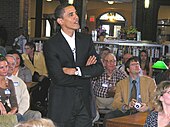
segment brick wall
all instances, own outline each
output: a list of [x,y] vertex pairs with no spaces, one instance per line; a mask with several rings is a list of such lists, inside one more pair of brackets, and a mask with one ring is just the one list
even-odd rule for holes
[[[17,37],[18,33],[17,35],[17,29],[19,26],[19,12],[20,0],[1,0],[0,3],[0,26],[1,26],[5,27],[8,35],[6,45],[12,45],[13,41],[14,43],[14,38]],[[0,36],[2,36],[1,30],[1,34]]]

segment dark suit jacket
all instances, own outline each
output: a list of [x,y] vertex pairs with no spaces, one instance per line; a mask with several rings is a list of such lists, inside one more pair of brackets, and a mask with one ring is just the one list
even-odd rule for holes
[[[51,119],[56,122],[63,122],[69,119],[71,115],[74,104],[74,97],[75,99],[77,89],[82,89],[82,92],[83,100],[89,113],[90,116],[91,114],[90,108],[91,94],[90,89],[91,85],[90,80],[91,77],[99,76],[103,71],[103,67],[99,57],[95,50],[94,45],[92,41],[90,36],[80,33],[76,33],[75,36],[76,42],[75,40],[76,48],[76,63],[74,60],[73,54],[70,47],[67,42],[63,36],[60,32],[46,42],[45,41],[43,49],[44,51],[45,59],[50,79],[51,77],[52,85],[50,86],[49,99],[49,108],[48,114]],[[64,67],[68,67],[72,68],[76,67],[80,67],[82,73],[82,77],[76,76],[72,76],[64,74],[62,68]],[[85,66],[87,61],[87,60],[91,55],[95,55],[97,58],[97,63],[93,65],[87,66]]]

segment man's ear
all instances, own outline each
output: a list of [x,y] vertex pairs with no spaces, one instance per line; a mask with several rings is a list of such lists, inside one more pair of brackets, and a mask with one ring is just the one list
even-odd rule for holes
[[64,21],[60,18],[59,19],[58,17],[57,22],[60,26],[63,22]]
[[128,73],[129,72],[129,68],[127,68]]

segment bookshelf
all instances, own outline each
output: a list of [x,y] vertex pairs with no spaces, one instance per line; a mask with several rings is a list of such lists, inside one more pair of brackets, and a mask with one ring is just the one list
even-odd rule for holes
[[151,58],[153,62],[154,62],[159,59],[161,58],[164,53],[164,49],[163,45],[154,43],[152,42],[146,41],[142,41],[126,40],[107,40],[104,42],[97,42],[99,41],[94,42],[96,51],[99,53],[101,48],[105,47],[109,47],[111,51],[115,54],[117,58],[118,64],[121,64],[122,62],[122,57],[125,53],[129,53],[133,55],[134,56],[139,56],[139,52],[144,49],[148,51],[148,56],[150,56],[150,60]]

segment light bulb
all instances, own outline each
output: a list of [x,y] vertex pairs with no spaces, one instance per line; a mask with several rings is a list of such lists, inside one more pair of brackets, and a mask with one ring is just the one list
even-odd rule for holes
[[144,4],[145,8],[149,8],[150,0],[145,0]]
[[113,4],[115,2],[113,1],[108,1],[108,4]]
[[69,4],[73,4],[74,2],[74,0],[68,0],[68,1]]

